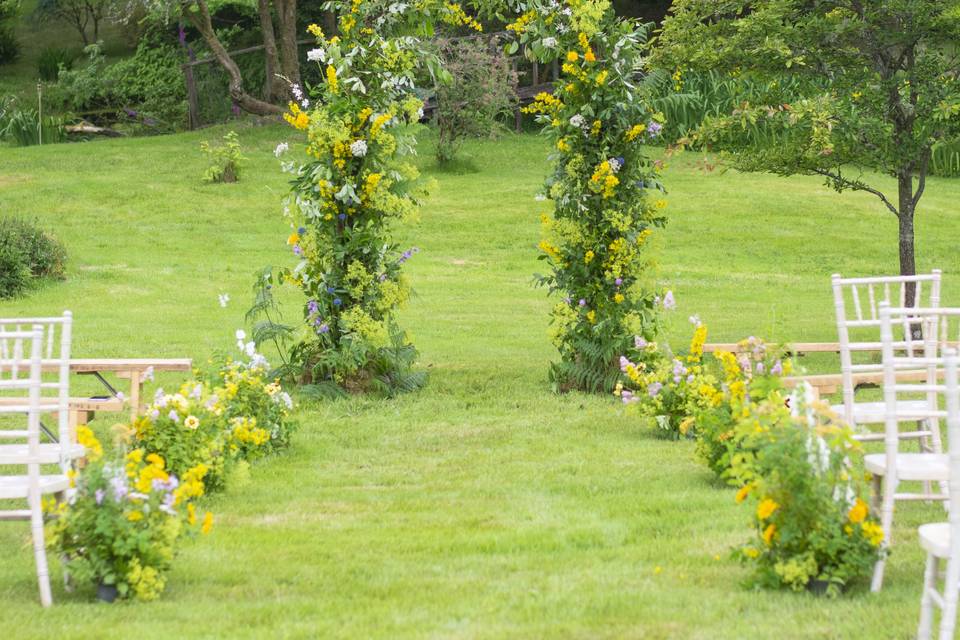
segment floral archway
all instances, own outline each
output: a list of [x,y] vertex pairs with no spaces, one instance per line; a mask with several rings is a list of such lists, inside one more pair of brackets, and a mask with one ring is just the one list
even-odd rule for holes
[[[422,117],[422,100],[415,95],[414,74],[424,67],[443,82],[445,73],[427,43],[437,21],[481,30],[481,24],[458,4],[431,0],[413,6],[362,0],[329,3],[339,15],[339,35],[328,38],[316,24],[308,28],[318,41],[307,57],[321,67],[325,80],[308,95],[298,86],[285,120],[306,135],[307,162],[285,161],[283,167],[292,177],[292,189],[283,206],[292,228],[288,242],[298,261],[294,267],[265,273],[258,287],[257,311],[267,318],[258,324],[259,340],[282,337],[291,343],[285,371],[305,384],[345,390],[404,391],[423,385],[423,374],[410,369],[417,353],[396,321],[396,311],[410,293],[401,267],[418,249],[397,246],[390,237],[391,223],[414,214],[424,193],[416,168],[404,158],[415,149],[414,127]],[[664,302],[651,279],[647,246],[653,230],[664,223],[661,199],[650,196],[661,190],[657,166],[647,157],[642,143],[658,135],[662,121],[640,98],[635,80],[642,65],[645,30],[634,22],[617,19],[608,0],[535,0],[504,7],[478,7],[489,14],[512,14],[510,53],[522,46],[541,61],[563,58],[562,72],[552,94],[542,93],[524,110],[536,115],[555,144],[554,167],[541,196],[554,205],[543,209],[540,256],[549,270],[537,280],[560,298],[553,310],[551,335],[561,357],[550,369],[556,389],[611,390],[616,382],[620,355],[638,356],[636,337],[651,338],[659,331],[657,308]],[[305,295],[302,326],[288,328],[270,320],[273,284],[296,285]]]

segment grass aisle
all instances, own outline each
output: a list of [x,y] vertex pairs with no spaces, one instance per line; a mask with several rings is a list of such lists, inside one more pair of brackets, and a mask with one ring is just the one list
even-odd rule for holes
[[[530,135],[468,145],[470,161],[438,173],[427,155],[420,162],[439,183],[419,222],[403,229],[402,244],[423,249],[408,265],[417,294],[402,315],[432,376],[427,390],[389,402],[359,399],[306,407],[291,452],[253,466],[251,481],[211,500],[217,519],[213,536],[187,544],[158,603],[98,606],[55,587],[55,607],[40,612],[25,524],[0,525],[0,600],[4,605],[0,635],[13,638],[356,637],[908,638],[916,626],[922,568],[914,527],[943,513],[924,505],[909,505],[898,512],[898,540],[883,594],[873,597],[861,589],[836,602],[801,594],[750,592],[739,587],[746,571],[728,557],[730,548],[746,538],[747,514],[733,504],[733,491],[711,482],[689,444],[657,441],[607,398],[549,393],[545,366],[553,354],[545,333],[549,300],[531,285],[538,231],[536,191],[546,170],[546,144]],[[240,131],[251,164],[238,186],[202,186],[199,142],[220,132],[3,151],[0,157],[0,212],[37,216],[66,242],[70,255],[70,278],[19,301],[0,303],[2,315],[50,312],[68,306],[76,315],[76,356],[204,356],[229,347],[245,310],[252,274],[262,265],[287,261],[286,229],[277,211],[285,186],[271,151],[289,131],[268,126]],[[750,333],[794,340],[832,339],[830,272],[869,273],[895,269],[895,221],[868,197],[833,195],[813,180],[701,173],[691,158],[670,161],[671,223],[661,242],[661,276],[676,292],[681,307],[670,323],[672,337],[688,339],[687,315],[701,313],[716,340],[734,340]],[[933,180],[920,215],[920,266],[946,270],[945,303],[960,301],[960,273],[955,256],[957,222],[948,215],[960,192],[957,183]],[[106,437],[114,417],[102,416],[93,424]],[[216,304],[221,291],[233,299],[226,310]]]

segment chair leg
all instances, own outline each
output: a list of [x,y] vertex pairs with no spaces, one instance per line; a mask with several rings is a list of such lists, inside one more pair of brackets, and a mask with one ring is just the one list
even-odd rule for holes
[[32,491],[29,499],[31,515],[31,531],[36,563],[41,602],[43,607],[48,607],[52,605],[52,597],[46,553],[44,533],[44,526],[40,495],[38,491]]
[[[896,484],[889,474],[884,476],[881,515],[881,524],[884,535],[883,548],[884,552],[891,547],[894,510],[894,500],[896,489]],[[879,592],[882,587],[886,557],[885,552],[875,565],[871,586],[871,592]]]
[[941,617],[940,632],[940,640],[954,640],[954,629],[956,625],[957,603],[960,590],[960,558],[950,557],[947,562],[947,566],[943,596],[944,604]]
[[933,611],[934,605],[933,600],[930,594],[932,590],[936,588],[936,583],[939,570],[939,560],[934,554],[928,554],[925,572],[921,602],[920,617],[917,634],[917,640],[930,640],[932,632]]

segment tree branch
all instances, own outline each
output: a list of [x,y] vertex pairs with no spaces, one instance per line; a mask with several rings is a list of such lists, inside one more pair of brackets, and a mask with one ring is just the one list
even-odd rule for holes
[[835,173],[825,169],[813,168],[813,173],[823,176],[837,184],[852,190],[863,191],[870,193],[878,197],[883,203],[893,214],[899,218],[899,211],[887,198],[882,192],[864,183],[857,180],[851,180],[842,176],[839,172]]

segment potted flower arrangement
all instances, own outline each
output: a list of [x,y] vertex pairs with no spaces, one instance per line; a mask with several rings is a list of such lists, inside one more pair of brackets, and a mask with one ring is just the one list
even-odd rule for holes
[[209,513],[199,522],[193,500],[203,494],[203,479],[206,469],[201,465],[189,471],[180,479],[168,473],[163,459],[155,454],[145,454],[143,449],[136,449],[113,460],[91,459],[76,479],[76,490],[69,503],[60,503],[56,518],[49,523],[48,546],[65,558],[70,576],[97,585],[97,597],[110,603],[117,598],[156,599],[165,588],[166,577],[176,550],[176,541],[183,533],[200,528],[205,534],[212,527],[212,517]]
[[738,424],[736,437],[743,443],[743,450],[734,456],[731,472],[741,485],[736,497],[737,502],[750,504],[753,539],[739,549],[737,555],[755,568],[753,582],[758,586],[812,591],[836,596],[854,580],[868,574],[882,552],[883,531],[863,500],[863,487],[851,469],[850,456],[858,447],[847,427],[836,422],[825,410],[802,401],[793,411],[772,399],[759,405],[748,420]]
[[722,351],[715,352],[713,361],[704,366],[706,373],[699,378],[697,392],[700,396],[699,401],[691,404],[697,441],[696,446],[697,454],[719,478],[729,469],[732,455],[737,451],[737,442],[734,438],[736,424],[750,414],[750,408],[769,399],[773,405],[783,405],[783,376],[790,374],[792,364],[779,349],[771,349],[762,339],[751,337],[738,343],[738,354]]
[[702,400],[698,392],[703,373],[702,356],[707,333],[707,327],[696,319],[694,333],[688,351],[684,354],[673,354],[667,346],[661,351],[655,343],[648,343],[638,336],[636,346],[642,357],[634,362],[623,355],[619,361],[624,378],[617,385],[614,392],[626,404],[635,406],[639,414],[649,419],[666,438],[675,439],[693,436],[693,420],[689,417],[696,411],[696,404]]

